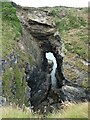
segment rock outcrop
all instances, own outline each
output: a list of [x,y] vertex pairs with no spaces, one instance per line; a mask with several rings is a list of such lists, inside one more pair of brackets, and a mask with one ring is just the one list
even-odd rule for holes
[[[54,23],[53,19],[48,10],[44,10],[41,8],[25,8],[18,6],[18,7],[15,5],[13,6],[17,7],[17,14],[22,26],[22,42],[24,43],[24,47],[28,52],[32,58],[32,63],[34,63],[30,66],[30,70],[27,72],[26,73],[26,78],[28,85],[30,89],[30,95],[29,99],[31,103],[31,106],[34,106],[34,109],[37,110],[43,107],[58,103],[59,102],[67,100],[72,101],[82,101],[82,99],[85,99],[86,95],[85,91],[81,88],[66,80],[63,74],[63,70],[62,67],[63,63],[62,48],[62,41]],[[53,53],[54,57],[56,58],[57,66],[56,72],[57,84],[57,88],[53,89],[52,90],[51,76],[50,74],[53,63],[48,62],[47,58],[46,57],[46,53],[47,53],[49,52]],[[50,70],[49,68],[50,66]]]
[[62,100],[66,101],[64,100],[66,100],[74,102],[74,101],[77,102],[84,101],[86,97],[86,94],[84,89],[83,88],[71,86],[66,85],[62,87]]
[[27,47],[28,52],[33,56],[34,65],[31,68],[31,72],[25,76],[28,76],[28,84],[31,89],[31,96],[30,100],[32,105],[35,107],[36,107],[45,100],[46,100],[49,94],[51,87],[51,77],[49,72],[48,71],[48,61],[46,58],[46,53],[49,52],[53,53],[56,59],[57,63],[57,76],[58,74],[57,80],[58,84],[58,88],[61,88],[63,84],[64,77],[62,71],[62,64],[63,58],[61,54],[62,54],[62,41],[58,32],[54,24],[53,19],[48,11],[44,11],[39,9],[29,8],[19,8],[17,14],[22,24],[23,34],[23,41]]
[[[12,2],[7,3],[3,2],[2,5],[2,16],[3,22],[2,26],[3,31],[2,38],[2,44],[3,48],[2,53],[2,57],[0,61],[0,69],[1,73],[0,82],[0,105],[15,104],[22,108],[24,105],[28,107],[34,108],[34,109],[45,113],[47,111],[52,111],[60,106],[61,106],[62,102],[67,100],[73,102],[83,101],[86,99],[90,101],[90,92],[87,90],[89,89],[87,75],[88,77],[87,68],[87,63],[83,63],[77,54],[72,53],[80,49],[82,56],[83,56],[81,48],[83,47],[78,48],[78,47],[82,42],[73,46],[74,43],[76,43],[76,39],[78,35],[84,33],[83,27],[77,28],[77,32],[68,23],[69,30],[64,30],[63,26],[60,27],[64,19],[69,21],[69,14],[71,17],[71,12],[73,8],[57,7],[51,8],[45,7],[47,8],[27,8],[19,6]],[[66,49],[64,59],[62,55],[64,46],[57,29],[58,26],[60,30],[63,28],[65,36],[62,36],[64,40]],[[53,54],[56,59],[55,63],[51,61],[46,59],[46,53],[50,53],[49,52],[53,53]],[[61,23],[56,27],[54,23],[54,18],[56,21],[58,16],[59,21],[56,22]],[[72,12],[79,14],[80,10],[76,10]],[[57,61],[57,70],[55,66],[54,66]],[[87,44],[86,37],[84,43]],[[75,34],[75,38],[72,35],[72,33]],[[76,19],[80,16],[75,16]],[[76,38],[76,33],[79,33],[77,36]],[[79,27],[82,22],[79,23]],[[74,41],[72,41],[72,37],[73,37]],[[77,44],[79,41],[77,38]],[[78,49],[74,50],[75,46],[76,48]],[[71,51],[68,50],[68,46],[69,48]],[[17,15],[15,14],[17,10]],[[81,19],[83,17],[80,17],[80,21]],[[54,79],[54,83],[52,82]],[[55,86],[53,85],[55,82]],[[69,42],[70,38],[71,41]],[[56,13],[56,18],[55,16]],[[79,31],[80,28],[80,32]]]

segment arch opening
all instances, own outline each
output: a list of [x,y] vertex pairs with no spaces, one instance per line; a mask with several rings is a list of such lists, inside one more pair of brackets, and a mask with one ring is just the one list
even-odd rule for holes
[[52,69],[50,73],[51,77],[52,88],[57,88],[57,82],[56,75],[57,63],[56,58],[55,58],[53,53],[51,52],[46,52],[46,58],[48,62],[48,64],[53,64],[51,66],[52,68],[50,69]]

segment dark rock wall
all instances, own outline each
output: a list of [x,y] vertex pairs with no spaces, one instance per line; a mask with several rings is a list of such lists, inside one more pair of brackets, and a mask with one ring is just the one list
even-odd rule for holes
[[50,95],[51,85],[51,78],[50,74],[49,74],[47,69],[48,63],[46,57],[46,52],[52,52],[54,55],[56,59],[57,63],[57,75],[56,73],[58,84],[58,88],[61,88],[63,84],[63,80],[64,78],[62,72],[62,65],[63,57],[61,56],[62,50],[62,42],[58,32],[57,31],[55,26],[52,18],[49,14],[48,11],[39,10],[38,8],[37,12],[35,9],[27,9],[19,8],[17,14],[21,22],[23,31],[23,41],[29,54],[31,54],[33,59],[33,63],[32,65],[31,72],[28,72],[30,73],[25,76],[29,77],[27,79],[28,84],[31,89],[31,94],[30,98],[31,104],[32,105],[35,107],[36,107],[41,103],[46,100],[47,100],[49,93]]

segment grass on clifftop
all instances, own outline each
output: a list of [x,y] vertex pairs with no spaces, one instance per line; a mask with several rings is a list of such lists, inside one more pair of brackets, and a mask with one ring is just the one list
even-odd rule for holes
[[56,25],[59,31],[60,31],[61,37],[63,40],[65,44],[65,47],[69,52],[78,54],[81,57],[87,60],[88,58],[88,9],[86,8],[78,9],[80,8],[75,9],[77,8],[73,8],[59,7],[55,7],[57,8],[53,8],[53,10],[51,12],[52,15],[54,16]]
[[17,43],[16,38],[18,38],[21,34],[21,26],[19,21],[16,15],[16,9],[13,7],[12,7],[11,3],[5,2],[3,2],[2,5],[2,52],[3,56],[6,55],[4,56],[8,55],[7,56],[9,55],[11,51],[15,50],[17,46],[16,45],[16,41]]
[[[87,102],[85,103],[73,104],[71,103],[64,105],[64,109],[58,111],[53,113],[49,113],[48,115],[45,116],[44,114],[45,118],[89,118],[88,117],[88,112],[89,114],[88,108],[88,104]],[[27,109],[23,111],[23,110],[17,107],[8,106],[6,107],[2,107],[2,109],[1,108],[0,111],[2,110],[2,116],[4,118],[39,118],[43,117],[43,115],[33,114],[29,111]],[[87,119],[83,119],[85,120]]]

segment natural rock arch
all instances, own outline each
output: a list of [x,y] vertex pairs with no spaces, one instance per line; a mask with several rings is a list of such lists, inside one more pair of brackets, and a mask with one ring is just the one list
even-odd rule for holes
[[[38,8],[37,12],[35,9],[31,8],[32,9],[24,8],[20,8],[19,6],[17,14],[22,24],[23,34],[23,40],[26,46],[29,46],[30,52],[32,51],[34,55],[34,53],[35,51],[35,55],[34,57],[35,63],[33,68],[32,66],[32,69],[29,75],[30,77],[28,81],[28,84],[31,89],[31,100],[30,98],[31,104],[35,107],[37,107],[46,100],[50,93],[51,87],[51,81],[50,74],[48,74],[47,69],[47,65],[46,52],[51,52],[55,56],[57,63],[57,68],[56,73],[58,84],[58,88],[61,88],[63,85],[64,75],[63,77],[62,69],[63,57],[61,56],[62,50],[62,41],[56,28],[53,21],[51,20],[53,20],[48,11],[39,10]],[[33,46],[33,41],[35,43]],[[34,45],[35,45],[37,46],[34,47]],[[31,46],[29,45],[30,43],[31,45]],[[33,11],[33,15],[32,13]],[[29,36],[31,37],[28,37]],[[34,51],[33,50],[34,48]]]
[[[72,86],[72,84],[65,80],[63,73],[62,66],[63,62],[62,49],[62,41],[58,32],[54,24],[52,16],[50,14],[49,10],[41,8],[35,9],[37,8],[25,8],[18,6],[17,9],[17,14],[21,22],[22,28],[22,41],[25,45],[25,47],[31,57],[32,55],[33,65],[31,66],[31,70],[29,74],[28,73],[29,78],[27,82],[29,87],[31,88],[31,95],[30,97],[31,105],[34,106],[35,110],[39,108],[39,109],[43,107],[44,106],[48,106],[48,104],[52,104],[54,102],[51,102],[50,98],[57,102],[57,101],[60,102],[59,100],[61,99],[66,100],[64,99],[68,98],[68,100],[74,100],[77,95],[78,97],[78,92],[79,93],[83,95],[79,97],[76,98],[76,100],[81,100],[82,96],[84,96],[85,98],[84,90],[83,90],[80,88],[74,88],[78,85],[73,86],[75,87],[65,86],[63,85],[64,81],[71,85]],[[56,77],[58,82],[58,88],[55,89],[57,90],[52,90],[51,87],[51,78],[47,71],[47,62],[46,55],[44,55],[48,52],[54,53],[53,54],[56,59],[57,63]],[[74,94],[74,98],[72,97]],[[64,93],[61,92],[64,91]]]

